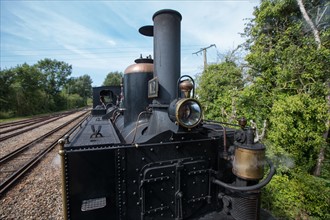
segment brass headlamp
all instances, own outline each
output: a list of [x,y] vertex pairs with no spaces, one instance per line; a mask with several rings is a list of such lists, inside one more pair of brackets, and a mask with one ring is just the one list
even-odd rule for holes
[[[201,122],[202,118],[202,108],[199,102],[195,98],[190,98],[190,94],[194,86],[192,78],[188,76],[182,76],[178,81],[178,98],[172,101],[168,109],[168,114],[171,120],[180,126],[189,129],[196,127]],[[191,80],[180,80],[184,77],[189,77]],[[180,98],[182,94],[185,98]],[[194,92],[193,95],[194,97]]]

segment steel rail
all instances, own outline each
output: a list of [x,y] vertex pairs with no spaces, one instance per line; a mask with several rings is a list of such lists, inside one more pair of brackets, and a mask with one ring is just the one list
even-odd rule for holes
[[14,128],[12,128],[5,130],[1,132],[0,133],[1,134],[3,134],[11,132],[16,130],[21,129],[25,127],[32,126],[34,124],[47,120],[53,117],[48,117],[50,118],[38,118],[25,123],[9,126],[10,127],[14,126]]
[[77,110],[72,110],[70,111],[63,112],[47,115],[38,117],[34,117],[26,119],[19,120],[10,122],[0,123],[0,127],[1,129],[13,126],[15,126],[28,123],[40,119],[40,120],[45,119],[49,119],[54,117],[58,117],[60,115],[64,115],[62,114],[68,115],[72,113],[77,112]]
[[[58,139],[57,139],[47,147],[43,150],[40,151],[36,156],[32,158],[26,163],[18,169],[4,181],[5,182],[0,183],[0,197],[21,177],[28,171],[37,163],[50,151],[57,145]],[[59,126],[62,127],[61,129],[70,124],[85,114],[87,115],[81,120],[73,127],[68,131],[66,133],[70,132],[72,130],[76,129],[80,124],[82,122],[90,115],[86,113],[84,113],[64,124],[66,126]],[[42,140],[37,140],[39,141],[34,141],[29,144],[35,144],[41,141]],[[6,160],[6,161],[10,159],[9,158],[3,159],[4,158],[5,157],[1,158],[2,163]],[[48,132],[49,136],[56,132]],[[18,153],[14,153],[16,154],[12,157],[16,157]],[[55,130],[61,130],[56,128]],[[62,137],[66,136],[64,134]],[[48,137],[44,137],[43,139],[44,139]],[[21,152],[25,150],[21,150],[20,152]],[[28,147],[24,148],[27,149]],[[4,160],[3,162],[2,159]]]
[[[36,139],[25,145],[0,158],[0,165],[9,160],[13,158],[19,154],[35,144],[40,142],[51,135],[65,127],[69,124],[76,120],[83,115],[87,113],[83,113],[83,114],[76,117],[77,118],[72,119],[64,124],[45,134],[41,136]],[[86,119],[89,116],[87,115],[82,121]]]
[[41,120],[47,118],[51,118],[51,116],[41,116],[43,117],[33,118],[26,119],[15,121],[4,123],[0,123],[0,127],[1,129],[13,126],[15,126],[29,123],[39,119]]
[[17,132],[4,136],[0,138],[0,142],[8,139],[14,137],[31,130],[37,128],[41,126],[52,122],[67,116],[68,115],[61,115],[58,117],[56,117],[50,120],[48,120],[40,124],[38,124],[34,126],[30,127],[26,129],[21,130]]

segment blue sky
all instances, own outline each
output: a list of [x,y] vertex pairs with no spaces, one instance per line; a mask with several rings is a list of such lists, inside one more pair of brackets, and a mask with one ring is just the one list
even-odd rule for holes
[[141,54],[145,56],[153,54],[152,43],[152,38],[139,35],[138,30],[141,26],[153,24],[152,17],[156,11],[167,8],[179,11],[182,15],[181,30],[181,74],[194,76],[202,71],[203,65],[203,58],[202,54],[197,55],[193,53],[212,44],[217,45],[208,50],[207,57],[209,63],[214,63],[218,61],[217,53],[223,54],[232,49],[245,40],[238,34],[244,31],[245,18],[252,18],[253,9],[260,4],[258,0],[175,1],[88,1],[84,0],[76,1],[5,1],[1,0],[1,69],[9,68],[26,63],[32,65],[45,58],[55,59],[72,65],[72,77],[77,77],[86,74],[90,75],[93,81],[93,86],[101,86],[107,74],[114,71],[124,72],[127,66],[134,63],[134,59],[138,58]]

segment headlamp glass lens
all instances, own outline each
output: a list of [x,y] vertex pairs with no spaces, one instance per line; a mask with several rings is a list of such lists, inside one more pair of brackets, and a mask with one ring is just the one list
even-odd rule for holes
[[187,127],[192,127],[198,124],[201,118],[201,109],[200,105],[197,102],[190,100],[183,103],[179,106],[178,113],[178,119],[180,123],[181,124]]

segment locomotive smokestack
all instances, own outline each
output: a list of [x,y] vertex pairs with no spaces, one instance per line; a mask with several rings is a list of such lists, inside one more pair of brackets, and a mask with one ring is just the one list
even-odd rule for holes
[[159,84],[159,92],[158,96],[157,101],[162,104],[169,104],[172,100],[176,98],[176,93],[177,89],[176,87],[178,78],[180,77],[181,61],[180,47],[181,43],[180,41],[181,37],[181,21],[182,17],[180,13],[176,11],[168,9],[164,9],[157,12],[153,15],[154,27],[153,33],[154,37],[154,77],[157,77]]
[[182,17],[180,13],[174,10],[168,9],[157,11],[153,16],[154,26],[144,26],[139,29],[140,33],[146,36],[154,36],[154,78],[148,82],[148,98],[154,98],[153,102],[150,106],[152,107],[152,112],[147,129],[141,137],[140,140],[137,136],[136,142],[145,142],[152,139],[154,136],[166,131],[172,131],[177,132],[178,126],[170,120],[167,109],[172,101],[177,98],[177,82],[180,77],[181,61],[181,23]]

